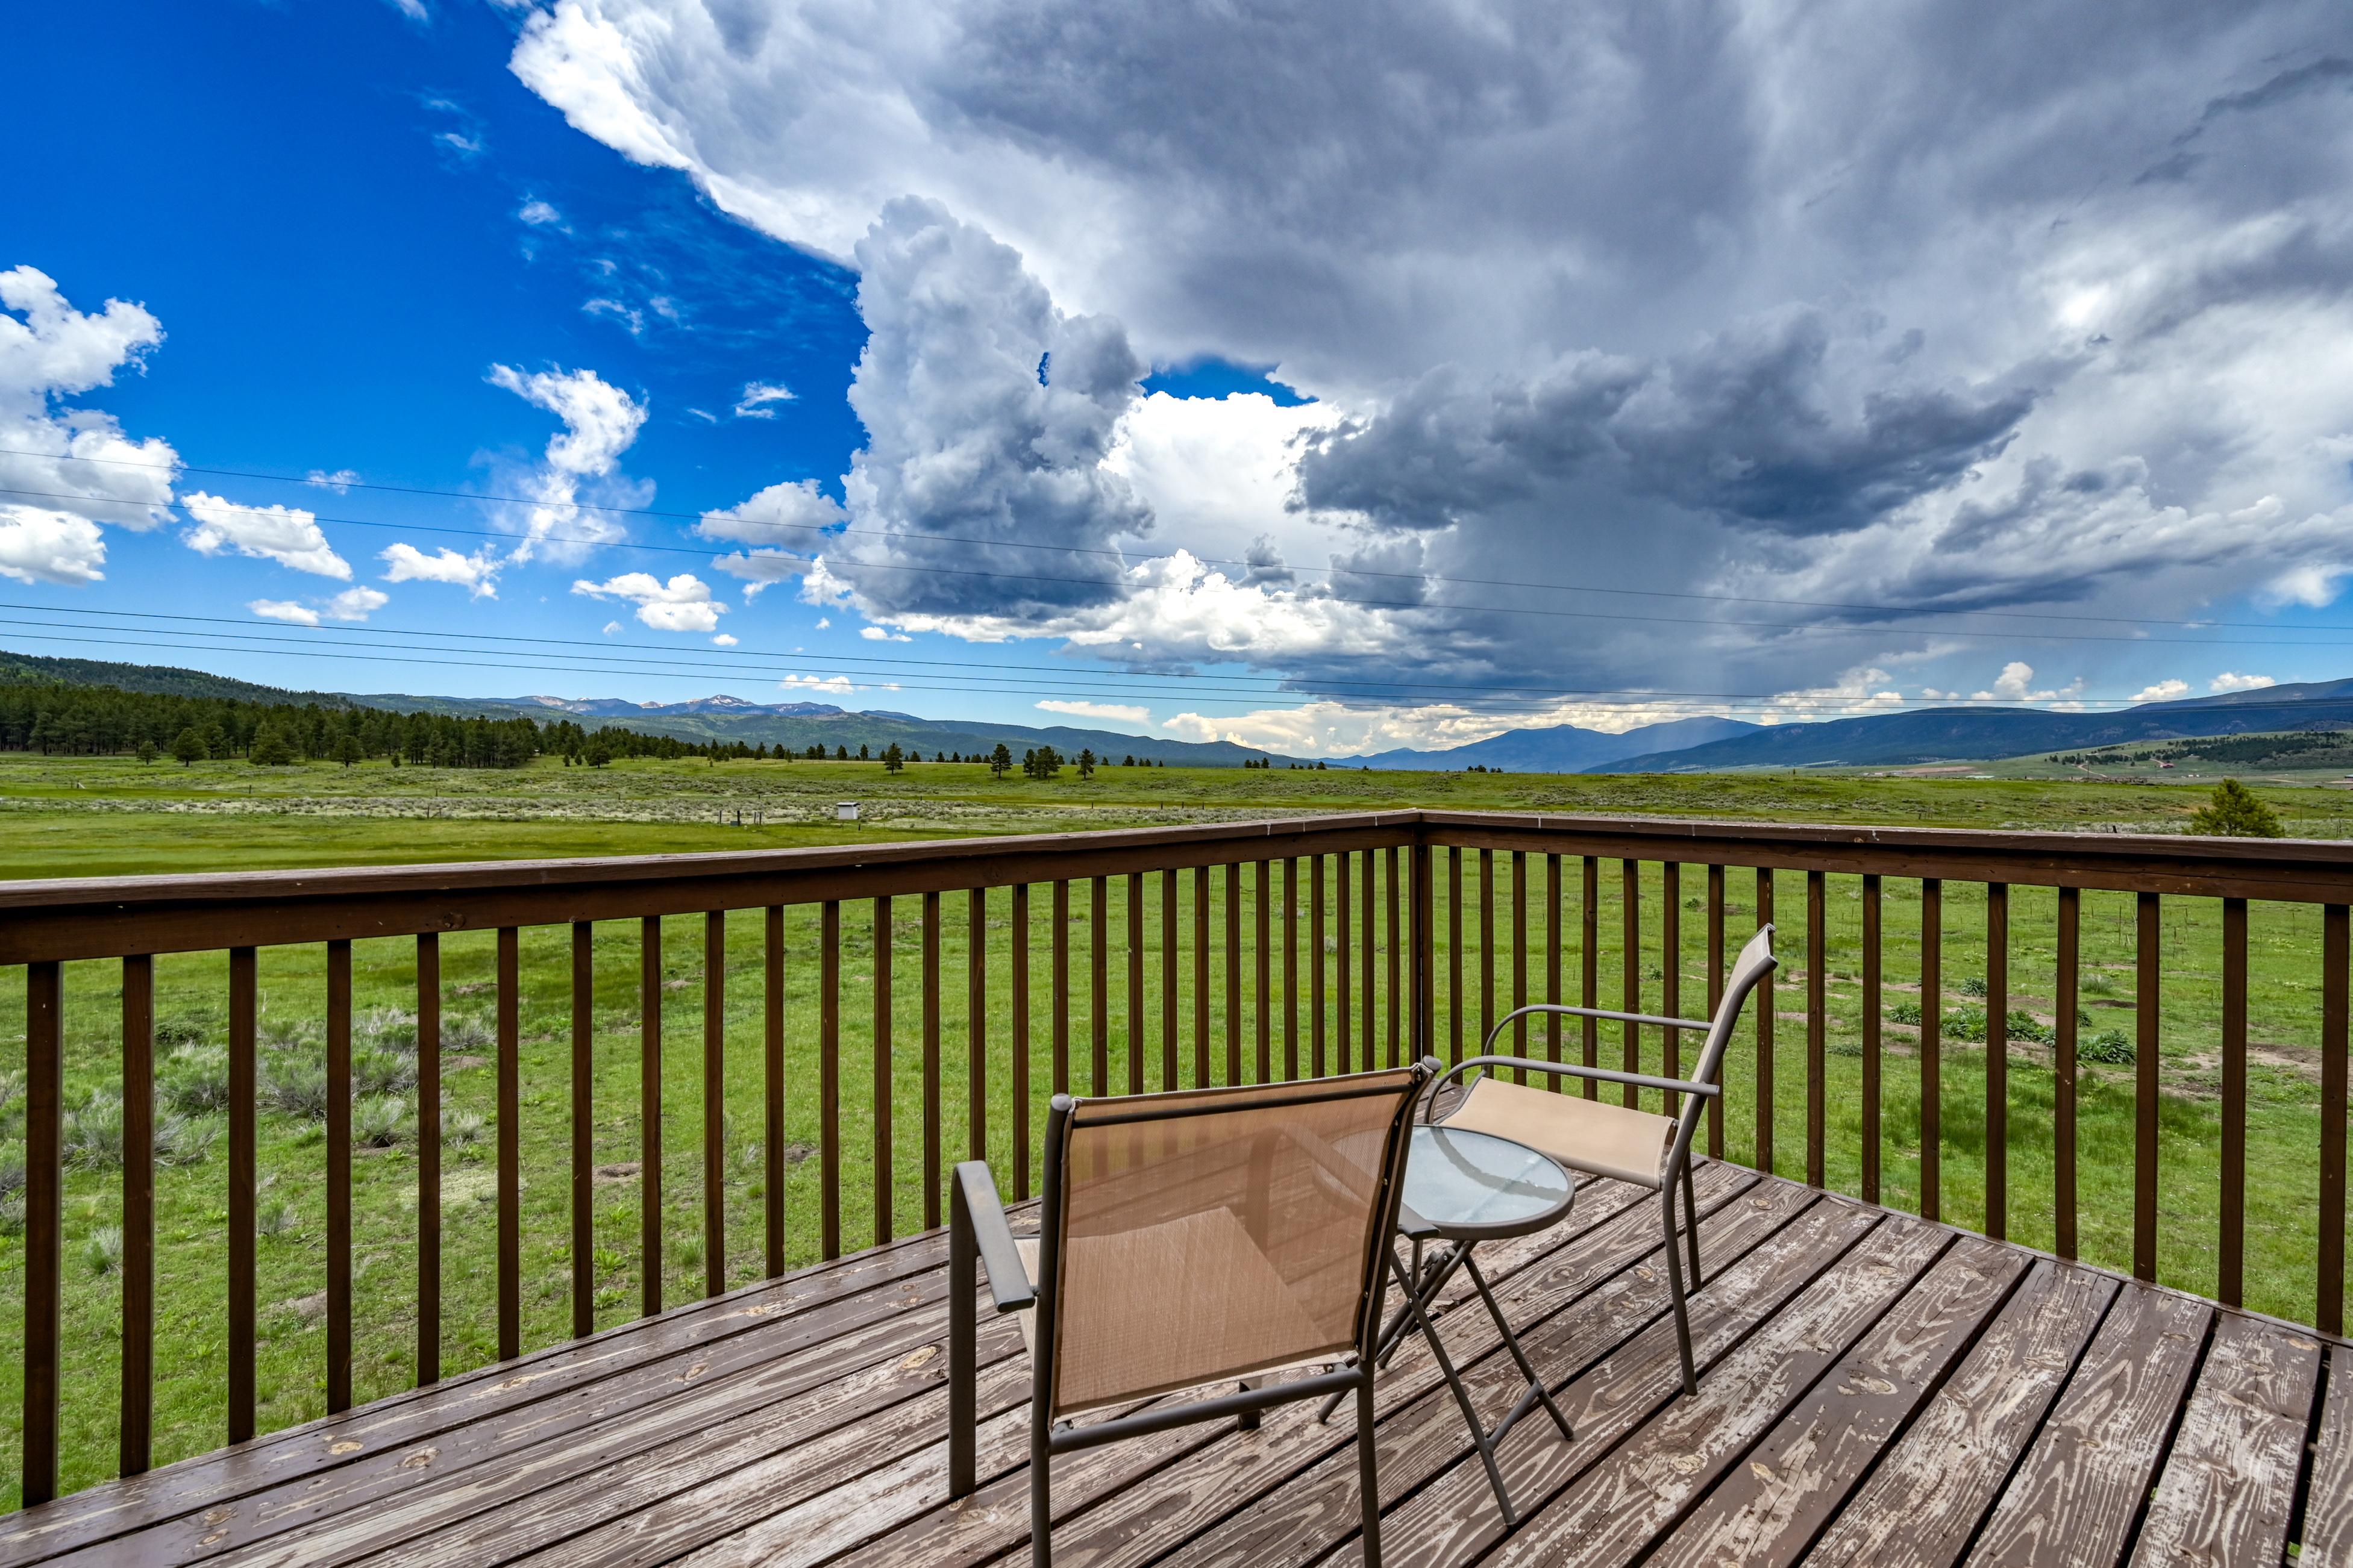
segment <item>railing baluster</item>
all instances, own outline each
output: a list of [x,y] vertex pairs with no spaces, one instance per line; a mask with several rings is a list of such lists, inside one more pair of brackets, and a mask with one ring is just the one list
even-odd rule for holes
[[2056,919],[2053,1139],[2054,1215],[2055,1249],[2061,1258],[2072,1260],[2077,1256],[2077,1071],[2080,930],[2080,891],[2073,887],[2058,888]]
[[1865,874],[1862,879],[1862,1185],[1863,1201],[1875,1205],[1880,1202],[1883,1091],[1882,1088],[1883,1002],[1882,944],[1882,885],[1879,874]]
[[[1580,1005],[1589,1009],[1599,1007],[1599,863],[1597,857],[1582,857],[1580,891]],[[1589,1016],[1580,1019],[1582,1060],[1586,1067],[1599,1067],[1599,1021]],[[1589,1100],[1598,1098],[1599,1083],[1589,1079],[1581,1082],[1581,1093]]]
[[[968,1133],[968,1159],[985,1162],[987,1157],[987,889],[976,887],[968,890],[967,934]],[[1101,898],[1102,885],[1098,879],[1097,896]]]
[[[1562,857],[1555,852],[1546,855],[1546,1001],[1553,1005],[1563,1004],[1564,916],[1565,912]],[[1560,1015],[1547,1015],[1545,1021],[1548,1060],[1557,1064],[1563,1060]],[[1551,1092],[1560,1092],[1565,1081],[1559,1074],[1544,1074],[1544,1086]]]
[[2317,1297],[2316,1325],[2323,1333],[2342,1336],[2344,1327],[2348,1002],[2348,907],[2344,903],[2324,906],[2321,1050],[2322,1093]]
[[1090,1020],[1092,1093],[1097,1096],[1109,1094],[1107,941],[1107,878],[1098,876],[1091,881],[1090,930]]
[[1922,881],[1920,948],[1921,983],[1919,1063],[1921,1103],[1919,1138],[1919,1212],[1924,1219],[1940,1219],[1941,1122],[1941,881],[1932,879]]
[[1400,1065],[1401,1043],[1402,970],[1402,933],[1400,930],[1400,857],[1397,845],[1387,848],[1385,893],[1386,926],[1387,1022],[1388,1029],[1386,1065],[1393,1069]]
[[2007,1237],[2008,1052],[2006,1024],[2009,1008],[2008,957],[2010,901],[2008,885],[1989,882],[1987,887],[1987,973],[1985,1187],[1985,1235],[1999,1241]]
[[[1640,861],[1630,858],[1620,859],[1621,938],[1621,1007],[1628,1012],[1641,1012]],[[1622,1029],[1623,1070],[1635,1073],[1641,1069],[1641,1032],[1639,1025],[1627,1021]],[[1639,1105],[1639,1089],[1633,1085],[1622,1086],[1621,1102],[1630,1109]]]
[[[594,1003],[593,925],[586,921],[573,922],[571,939],[570,1221],[573,1336],[582,1338],[595,1331],[593,1089]],[[425,1121],[420,1094],[420,1126]]]
[[2222,900],[2223,965],[2221,1033],[2221,1123],[2220,1231],[2217,1299],[2228,1307],[2242,1305],[2243,1291],[2247,1071],[2248,911],[2246,900],[2228,897]]
[[[1016,1201],[1026,1201],[1030,1195],[1031,1037],[1029,963],[1029,885],[1017,881],[1010,889],[1009,971],[1009,1006],[1012,1032],[1011,1088],[1013,1105],[1011,1132]],[[927,1212],[926,1226],[937,1227],[936,1199],[939,1184],[935,1175],[930,1185],[934,1207]],[[935,1051],[926,1066],[927,1078],[937,1079]]]
[[1351,855],[1344,853],[1335,856],[1335,962],[1334,967],[1335,1071],[1344,1075],[1351,1071],[1352,1028],[1350,958],[1351,954]]
[[143,1473],[150,1466],[152,1447],[154,1279],[154,1177],[153,959],[144,953],[125,956],[121,962],[123,1161],[119,1447],[119,1473],[124,1476]]
[[1126,973],[1128,1016],[1126,1048],[1128,1087],[1130,1094],[1142,1094],[1145,1089],[1145,1028],[1144,1020],[1146,1003],[1145,978],[1145,901],[1142,872],[1128,875],[1126,891]]
[[1229,861],[1225,868],[1224,886],[1226,1084],[1242,1083],[1240,1044],[1242,973],[1240,948],[1242,887],[1240,863]]
[[[251,1436],[254,1157],[254,1089],[252,949],[232,952],[231,1055],[231,1443]],[[417,936],[418,1191],[417,1384],[423,1387],[440,1379],[441,1237],[441,1166],[440,957],[438,932]],[[243,1435],[236,1432],[239,1410],[237,1365],[239,1281],[244,1311]],[[238,952],[245,954],[241,1075],[239,1071]],[[238,1108],[244,1109],[243,1138],[238,1137]]]
[[1493,849],[1482,847],[1479,852],[1479,911],[1481,980],[1481,1010],[1479,1034],[1482,1053],[1494,1049],[1489,1039],[1495,1026],[1496,1009],[1495,935],[1495,879]]
[[[1680,924],[1680,864],[1670,861],[1662,863],[1662,1015],[1670,1017],[1680,1016],[1681,949]],[[1680,1029],[1669,1028],[1662,1030],[1662,1077],[1680,1079]],[[1670,1093],[1663,1097],[1667,1115],[1678,1115],[1681,1096]]]
[[[840,967],[840,908],[839,900],[824,900],[820,910],[819,1068],[820,1253],[828,1261],[840,1255],[839,1040]],[[659,1262],[658,1212],[649,1217],[650,1254]]]
[[[891,896],[875,897],[872,910],[871,1140],[873,1234],[878,1246],[892,1239],[894,1131],[892,1123],[894,1003],[893,994],[894,933]],[[717,1140],[706,1121],[706,1168],[715,1164],[709,1152]],[[713,1092],[711,1062],[706,1061],[706,1101]]]
[[[1514,1011],[1527,1005],[1528,1000],[1526,859],[1525,852],[1514,849],[1511,856],[1513,959],[1512,965],[1512,1005]],[[1528,1055],[1528,1020],[1525,1016],[1514,1023],[1513,1053],[1525,1058]]]
[[[663,1298],[661,1186],[662,1131],[662,1026],[663,938],[661,916],[646,916],[640,921],[639,1196],[640,1200],[641,1315],[651,1316],[659,1313]],[[837,914],[828,923],[828,939],[839,934]],[[833,941],[826,943],[828,955],[833,952]],[[828,1258],[838,1251],[838,1247],[828,1249]]]
[[1310,858],[1311,907],[1309,942],[1311,972],[1310,989],[1312,1076],[1319,1079],[1327,1075],[1327,1011],[1325,952],[1326,897],[1324,857],[1317,856]]
[[1807,1020],[1806,1178],[1808,1184],[1819,1188],[1825,1184],[1827,979],[1826,905],[1825,875],[1818,869],[1807,873]]
[[[1725,982],[1725,868],[1720,863],[1706,866],[1706,994],[1709,1016],[1713,1019],[1721,1002]],[[1724,1156],[1725,1123],[1723,1096],[1711,1097],[1706,1110],[1709,1157],[1721,1160]],[[1720,1062],[1716,1080],[1720,1084],[1722,1077]]]
[[1360,957],[1361,1029],[1358,1059],[1360,1070],[1370,1070],[1375,1067],[1377,1027],[1377,966],[1378,942],[1376,918],[1377,869],[1376,854],[1369,849],[1364,852],[1360,910],[1362,939]]
[[[1775,1117],[1775,1046],[1776,1026],[1775,971],[1767,970],[1749,1005],[1755,1013],[1757,1057],[1755,1073],[1757,1116],[1755,1144],[1755,1169],[1768,1174],[1773,1173]],[[1774,921],[1774,874],[1770,868],[1757,868],[1756,919],[1759,928]]]
[[[920,967],[921,1047],[923,1069],[923,1120],[924,1200],[924,1224],[927,1229],[939,1227],[944,1176],[943,1166],[941,1022],[941,895],[934,889],[924,893],[920,913]],[[1025,931],[1016,940],[1027,940]]]
[[1052,1093],[1069,1094],[1070,995],[1070,931],[1071,921],[1070,898],[1071,883],[1066,879],[1054,881],[1051,900],[1052,931],[1050,946],[1052,1030]]
[[[764,1228],[765,1275],[773,1279],[785,1272],[785,910],[780,904],[765,908],[764,955]],[[935,1208],[928,1217],[929,1223],[937,1224]]]
[[1193,881],[1194,1011],[1195,1087],[1208,1087],[1212,1082],[1210,1066],[1211,957],[1210,934],[1211,872],[1207,864],[1195,868]]
[[62,1321],[63,1035],[62,965],[52,961],[26,964],[26,1238],[21,1489],[26,1505],[49,1501],[57,1495],[59,1467],[59,1365]]
[[1271,1001],[1271,863],[1262,859],[1256,863],[1255,914],[1254,1014],[1257,1081],[1262,1084],[1272,1080],[1271,1043],[1272,1007]]
[[2137,894],[2136,1079],[2136,1123],[2133,1277],[2152,1283],[2156,1279],[2158,1184],[2161,935],[2159,894],[2145,892]]
[[352,1405],[351,1374],[351,948],[348,940],[335,939],[326,943],[326,1232],[325,1240],[327,1335],[326,1404],[329,1415],[341,1412]]
[[1463,872],[1463,850],[1459,847],[1449,847],[1449,983],[1450,1065],[1459,1065],[1463,1058],[1465,1001],[1464,990]]
[[1162,1089],[1166,1091],[1179,1089],[1179,952],[1181,943],[1179,909],[1179,876],[1174,868],[1160,872],[1161,917],[1159,936],[1161,970],[1162,1048]]
[[1285,858],[1282,909],[1283,963],[1282,967],[1284,1072],[1285,1081],[1294,1081],[1299,1078],[1297,960],[1298,956],[1298,857]]
[[[500,1360],[511,1360],[521,1354],[521,1198],[520,1148],[521,1144],[519,929],[504,925],[498,929],[496,952],[498,1258],[500,1272],[498,1321]],[[330,1026],[330,1100],[348,1102],[348,1089],[338,1095],[333,1083],[334,1026],[331,981]],[[348,1074],[348,1028],[345,1025],[343,1052]],[[346,953],[345,990],[348,996],[348,957]],[[331,1122],[331,1146],[335,1139]]]
[[703,1242],[706,1295],[717,1296],[725,1290],[725,1125],[724,1121],[725,912],[713,910],[705,912],[703,969]]
[[1418,839],[1411,852],[1413,908],[1414,994],[1413,1054],[1417,1059],[1435,1056],[1435,919],[1432,847]]

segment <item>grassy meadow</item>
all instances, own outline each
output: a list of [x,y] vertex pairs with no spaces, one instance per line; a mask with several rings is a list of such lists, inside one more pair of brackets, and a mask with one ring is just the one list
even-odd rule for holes
[[[499,773],[322,764],[281,768],[0,755],[0,877],[26,878],[702,850],[1219,820],[1409,805],[2073,829],[2178,830],[2203,788],[2049,778],[1753,774],[1701,778],[1103,768],[1093,780],[994,781],[976,764],[918,764],[894,779],[871,763],[652,763]],[[157,1462],[213,1447],[224,1436],[226,1153],[217,1110],[227,959],[208,952],[158,959],[159,1060],[175,1163],[157,1173]],[[649,1263],[673,1304],[702,1290],[702,922],[673,920],[663,950],[663,1255],[646,1260],[638,1248],[638,939],[635,921],[596,931],[595,1271],[600,1326],[633,1318]],[[259,1424],[267,1431],[324,1410],[322,959],[314,948],[263,951]],[[2252,920],[2248,1304],[2296,1320],[2313,1314],[2318,1131],[2319,910],[2256,904]],[[840,1199],[845,1248],[923,1224],[923,900],[899,899],[883,934],[871,904],[843,908]],[[361,1146],[353,1154],[355,1397],[403,1389],[415,1378],[417,1140],[414,943],[354,943]],[[69,966],[66,1448],[67,1489],[107,1477],[114,1466],[120,1204],[118,965]],[[495,1358],[492,937],[443,938],[443,1371]],[[2211,900],[2166,903],[2160,1277],[2192,1291],[2213,1289],[2219,1123],[2220,915]],[[940,900],[943,1159],[966,1153],[968,955],[987,964],[986,1148],[1008,1192],[1014,1118],[1041,1119],[1053,1086],[1050,888],[1031,889],[1030,1100],[1012,1103],[1009,892],[990,893],[976,942],[964,894]],[[569,1330],[569,932],[522,933],[522,1292],[526,1346],[559,1341]],[[1783,873],[1774,888],[1784,967],[1775,984],[1774,1168],[1803,1176],[1806,972],[1825,970],[1830,1184],[1860,1186],[1860,889],[1831,878],[1826,951],[1804,952],[1804,877]],[[1304,884],[1293,899],[1279,870],[1272,885],[1276,994],[1253,994],[1254,875],[1238,885],[1246,957],[1229,992],[1222,952],[1228,879],[1211,880],[1214,983],[1207,1018],[1194,1012],[1192,876],[1179,885],[1177,1079],[1194,1082],[1197,1032],[1206,1030],[1210,1079],[1224,1080],[1229,1028],[1251,1078],[1262,1016],[1274,1071],[1314,1060],[1309,973],[1324,964],[1326,1060],[1341,1065],[1337,953],[1311,952]],[[1516,993],[1544,998],[1548,862],[1465,855],[1461,996],[1446,992],[1456,954],[1440,952],[1441,1043],[1459,1016],[1467,1051]],[[760,919],[732,918],[726,949],[726,1272],[738,1284],[762,1271]],[[1918,886],[1885,883],[1884,1200],[1907,1208],[1918,1202]],[[789,1261],[814,1261],[818,1250],[817,910],[787,914],[786,1215]],[[2132,1066],[2086,1060],[2082,1074],[2082,1253],[2095,1263],[2130,1264]],[[1100,1009],[1089,988],[1092,887],[1071,888],[1070,1082],[1091,1092],[1098,1029],[1112,1090],[1128,1084],[1125,881],[1105,886],[1110,982]],[[2009,1232],[2027,1245],[2052,1245],[2051,1071],[2047,1047],[2010,1047]],[[1942,1088],[1944,1215],[1983,1224],[1985,1054],[1947,1029]],[[2131,899],[2084,895],[2084,1039],[2131,1030]],[[2052,1023],[2054,895],[2012,889],[2010,1005],[2041,1027]],[[14,1503],[22,1236],[0,1213],[0,1505]],[[1942,1012],[1966,1025],[1984,968],[1982,889],[1946,887]],[[0,990],[0,1182],[21,1169],[25,987],[12,975]],[[1146,877],[1141,1080],[1163,1087],[1161,885]],[[1726,1153],[1754,1157],[1759,1060],[1747,1030],[1727,1061]],[[1704,1000],[1703,873],[1685,868],[1678,973],[1686,1014]],[[2283,787],[2263,792],[2297,835],[2341,837],[2339,792]],[[1622,1005],[1619,869],[1599,872],[1600,999]],[[1388,1052],[1387,952],[1369,1008],[1351,965],[1350,1057]],[[1641,1006],[1661,1005],[1660,871],[1642,879]],[[1580,866],[1565,861],[1564,999],[1578,999]],[[1736,869],[1726,879],[1734,940],[1756,920],[1757,877]],[[875,1201],[877,1083],[890,1104],[888,1210]],[[872,998],[885,961],[893,978],[886,1045],[878,1045]],[[1281,993],[1283,931],[1299,951],[1299,994]],[[1481,876],[1493,876],[1496,931],[1481,930]],[[1528,943],[1515,952],[1511,910],[1525,896]],[[1604,1026],[1600,1059],[1620,1062],[1622,1034]],[[860,824],[832,820],[840,799],[862,803]]]

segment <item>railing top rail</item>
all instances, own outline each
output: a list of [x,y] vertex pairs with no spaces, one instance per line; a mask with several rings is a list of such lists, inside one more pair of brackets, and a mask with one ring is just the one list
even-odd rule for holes
[[0,882],[0,964],[542,924],[1035,882],[1387,847],[1406,841],[1785,868],[2310,902],[2353,902],[2353,843],[2199,837],[1411,809],[1245,822],[738,852]]

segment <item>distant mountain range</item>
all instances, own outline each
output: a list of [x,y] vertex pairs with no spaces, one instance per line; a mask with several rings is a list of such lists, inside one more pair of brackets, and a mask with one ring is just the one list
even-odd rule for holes
[[1726,718],[1700,717],[1651,724],[1614,734],[1569,725],[1511,731],[1479,742],[1440,751],[1395,750],[1349,761],[1381,770],[1454,770],[1478,765],[1514,772],[1567,773],[1606,770],[1622,759],[1736,738],[1758,731],[1758,725]]
[[1704,743],[1630,755],[1592,772],[1701,772],[1751,767],[1844,765],[1908,765],[1942,761],[1976,761],[2124,742],[2264,731],[2353,728],[2353,679],[2279,686],[2100,713],[2067,713],[2027,709],[1945,708],[1819,722],[1768,727]]
[[[1825,721],[1764,726],[1722,717],[1698,717],[1641,727],[1615,734],[1567,725],[1511,731],[1474,743],[1440,751],[1395,750],[1343,763],[1385,770],[1458,770],[1477,764],[1514,772],[1582,773],[1700,772],[1767,767],[1885,766],[1976,761],[2128,742],[2288,731],[2353,730],[2353,679],[2279,686],[2098,713],[2069,713],[2021,708],[1940,708]],[[183,668],[0,652],[0,679],[52,680],[180,696],[547,720],[559,713],[699,742],[717,739],[803,750],[811,744],[880,752],[893,743],[926,752],[985,753],[1001,742],[1017,752],[1044,743],[1074,757],[1082,749],[1181,765],[1236,766],[1245,760],[1292,758],[1223,742],[1188,742],[1102,730],[930,720],[888,710],[852,710],[815,701],[762,704],[723,694],[668,704],[542,696],[493,699],[295,691]]]
[[529,716],[543,722],[559,713],[573,715],[593,729],[600,719],[643,732],[701,742],[714,740],[780,746],[798,752],[812,744],[881,752],[893,743],[931,755],[944,752],[971,755],[1004,743],[1016,753],[1043,744],[1073,758],[1083,749],[1117,760],[1129,756],[1185,766],[1239,766],[1242,761],[1272,759],[1279,765],[1292,758],[1223,742],[1192,742],[1103,730],[931,720],[887,710],[853,710],[815,702],[761,704],[723,694],[671,703],[643,703],[614,699],[575,700],[541,696],[503,699],[463,699],[402,694],[372,694],[351,699],[366,706],[468,716]]

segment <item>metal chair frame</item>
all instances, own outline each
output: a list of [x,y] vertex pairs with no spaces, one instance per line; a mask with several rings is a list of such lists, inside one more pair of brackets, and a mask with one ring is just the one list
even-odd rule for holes
[[[1069,1131],[1078,1100],[1065,1094],[1052,1097],[1045,1143],[1038,1281],[1025,1269],[986,1162],[959,1163],[951,1184],[950,1244],[949,1495],[959,1500],[977,1490],[977,1267],[985,1266],[994,1306],[1000,1314],[1035,1308],[1029,1462],[1032,1562],[1040,1568],[1050,1564],[1050,1457],[1231,1415],[1246,1430],[1269,1407],[1326,1394],[1356,1396],[1365,1563],[1378,1568],[1381,1560],[1378,1489],[1375,1449],[1374,1357],[1413,1105],[1440,1067],[1435,1058],[1418,1060],[1384,1156],[1357,1317],[1356,1347],[1350,1363],[1306,1377],[1267,1383],[1247,1378],[1236,1394],[1176,1404],[1153,1404],[1134,1413],[1082,1426],[1053,1421],[1057,1298],[1063,1211],[1063,1177]],[[1089,1125],[1173,1120],[1227,1109],[1197,1091],[1184,1091],[1185,1105],[1155,1111],[1147,1103],[1159,1096],[1125,1097],[1136,1104],[1133,1112],[1091,1121]],[[1398,1092],[1394,1088],[1371,1089],[1342,1079],[1299,1084],[1301,1104],[1356,1094]]]
[[[1731,979],[1712,1019],[1703,1021],[1553,1004],[1531,1004],[1509,1013],[1488,1032],[1480,1054],[1451,1068],[1433,1082],[1424,1101],[1424,1122],[1443,1124],[1434,1112],[1443,1088],[1471,1073],[1501,1068],[1651,1089],[1687,1097],[1674,1115],[1675,1128],[1659,1178],[1666,1255],[1684,1393],[1698,1394],[1682,1252],[1687,1247],[1691,1290],[1704,1287],[1690,1149],[1706,1101],[1721,1097],[1720,1065],[1746,1002],[1759,982],[1778,964],[1772,952],[1773,925],[1760,926],[1735,961]],[[1535,1015],[1561,1015],[1702,1031],[1705,1038],[1694,1079],[1685,1079],[1506,1055],[1486,1054],[1507,1027],[1519,1019]],[[1685,1224],[1679,1238],[1675,1215],[1675,1191],[1681,1186]],[[1556,1156],[1575,1168],[1574,1156]]]

